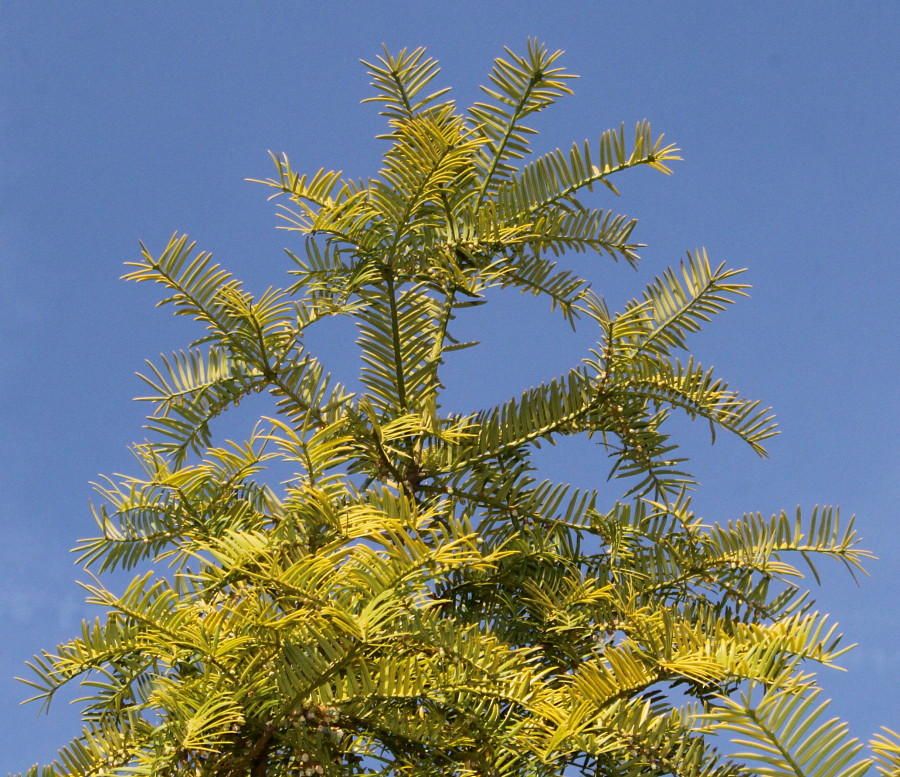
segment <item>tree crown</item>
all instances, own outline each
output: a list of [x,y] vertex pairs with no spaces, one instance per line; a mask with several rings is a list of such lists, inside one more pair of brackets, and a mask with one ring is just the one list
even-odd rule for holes
[[[712,265],[703,250],[663,273],[620,313],[611,313],[586,280],[556,263],[567,252],[584,252],[636,264],[635,220],[589,204],[586,194],[640,165],[667,173],[678,152],[643,121],[535,158],[527,119],[572,91],[559,53],[530,40],[526,52],[496,59],[481,101],[461,113],[446,90],[433,86],[439,67],[422,49],[384,54],[368,65],[389,146],[377,176],[359,181],[332,171],[297,173],[286,155],[273,155],[276,175],[264,183],[285,201],[281,214],[302,239],[289,286],[254,295],[184,236],[175,235],[158,256],[145,247],[126,278],[163,285],[165,304],[205,328],[191,347],[148,365],[149,441],[133,447],[142,475],[104,480],[95,514],[101,533],[79,545],[81,561],[99,572],[169,563],[169,572],[144,571],[118,596],[95,580],[85,588],[105,613],[71,641],[35,659],[31,684],[45,703],[68,682],[83,680],[85,732],[38,774],[268,775],[385,773],[479,775],[860,775],[873,766],[839,721],[824,722],[811,665],[833,666],[847,648],[798,582],[826,556],[858,571],[867,557],[852,525],[832,509],[706,524],[690,508],[693,480],[664,424],[674,411],[740,437],[759,455],[775,429],[770,412],[737,392],[687,352],[687,338],[746,292],[738,270]],[[454,318],[485,302],[491,288],[510,288],[542,298],[571,325],[594,327],[598,345],[574,368],[498,405],[460,414],[441,409],[441,367],[447,354],[476,345],[454,337]],[[531,455],[542,443],[584,434],[608,450],[620,497],[539,479]],[[336,383],[303,336],[331,316],[351,317],[358,329],[361,392]],[[218,416],[258,391],[272,395],[276,405],[247,441],[215,445],[211,431]],[[881,773],[896,773],[899,749],[888,732],[873,743]],[[729,756],[717,752],[719,730],[738,734],[744,749]],[[276,461],[289,463],[295,475],[276,487],[263,474]]]

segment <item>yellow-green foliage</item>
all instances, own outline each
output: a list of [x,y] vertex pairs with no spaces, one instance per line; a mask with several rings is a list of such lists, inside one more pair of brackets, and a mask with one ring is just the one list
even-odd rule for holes
[[[663,423],[676,411],[743,438],[758,455],[774,430],[771,416],[685,352],[686,339],[745,292],[738,271],[711,264],[702,250],[665,272],[620,314],[611,314],[586,281],[554,263],[564,252],[583,251],[635,263],[634,221],[581,202],[580,195],[638,165],[668,173],[677,151],[644,122],[533,159],[527,118],[571,91],[557,53],[531,41],[525,54],[496,59],[482,102],[463,112],[433,82],[439,68],[422,50],[383,55],[369,66],[389,145],[381,172],[360,182],[329,171],[301,175],[280,155],[269,186],[285,201],[283,215],[302,240],[290,286],[255,296],[181,235],[156,256],[145,249],[126,277],[163,285],[166,305],[202,324],[198,341],[147,369],[150,441],[133,449],[143,473],[99,484],[98,537],[80,543],[81,560],[92,570],[143,569],[120,597],[95,580],[85,588],[104,613],[71,641],[35,659],[29,681],[45,704],[66,683],[82,682],[85,732],[35,775],[296,775],[373,773],[403,775],[820,775],[897,774],[900,749],[890,731],[874,741],[875,761],[862,760],[843,723],[820,721],[814,665],[834,665],[844,651],[837,633],[800,586],[804,570],[830,556],[857,570],[865,558],[851,523],[829,509],[797,517],[749,515],[721,526],[695,516],[687,495],[692,482]],[[497,286],[538,295],[574,326],[596,329],[597,347],[570,371],[499,405],[457,415],[440,412],[444,354],[473,344],[456,341],[452,322]],[[530,456],[537,445],[569,435],[587,435],[609,450],[620,499],[535,478]],[[329,316],[350,316],[358,325],[363,392],[353,394],[337,383],[304,341],[305,330]],[[218,416],[255,391],[273,396],[273,410],[246,442],[214,446],[210,427]],[[263,475],[275,461],[295,474],[277,489]],[[721,731],[741,739],[733,759]]]

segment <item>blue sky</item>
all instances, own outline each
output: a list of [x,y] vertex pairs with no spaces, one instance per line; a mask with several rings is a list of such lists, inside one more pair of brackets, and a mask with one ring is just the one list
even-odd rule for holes
[[[835,565],[817,595],[820,609],[832,613],[858,648],[845,658],[849,673],[826,673],[823,684],[856,734],[867,738],[880,724],[900,728],[900,540],[894,524],[898,490],[897,337],[898,143],[900,89],[896,44],[900,7],[895,1],[835,2],[482,2],[204,3],[7,0],[0,10],[0,408],[0,516],[4,541],[0,547],[0,752],[12,772],[49,759],[76,729],[77,714],[63,703],[40,719],[35,706],[16,706],[27,690],[12,680],[32,654],[72,636],[87,614],[68,548],[93,532],[88,482],[102,473],[135,471],[125,446],[142,437],[138,379],[143,360],[187,345],[196,330],[155,307],[155,291],[117,280],[142,241],[158,250],[175,230],[185,231],[257,291],[283,282],[292,234],[275,230],[275,210],[261,186],[243,181],[271,174],[267,150],[286,151],[300,169],[337,168],[359,177],[378,169],[381,121],[373,107],[358,102],[370,94],[360,58],[376,57],[381,47],[424,46],[444,64],[442,80],[467,105],[504,44],[520,50],[531,35],[565,51],[576,94],[536,119],[540,151],[598,135],[603,129],[646,118],[684,151],[672,178],[641,170],[619,179],[620,199],[597,193],[599,203],[641,218],[636,237],[647,246],[640,271],[578,256],[570,261],[616,309],[689,249],[706,246],[713,261],[746,268],[753,294],[695,338],[692,349],[744,393],[775,406],[782,430],[765,462],[731,439],[710,446],[702,431],[684,423],[683,438],[703,485],[696,498],[697,511],[710,521],[813,504],[840,504],[880,559],[859,588]],[[465,387],[450,397],[462,407],[502,400],[578,361],[593,341],[593,332],[572,333],[529,300],[507,297],[461,326],[484,333],[483,349],[450,365],[447,379]],[[575,445],[553,449],[545,464],[553,477],[604,487],[605,461],[598,449]],[[350,375],[349,350],[336,329],[320,343],[339,375]]]

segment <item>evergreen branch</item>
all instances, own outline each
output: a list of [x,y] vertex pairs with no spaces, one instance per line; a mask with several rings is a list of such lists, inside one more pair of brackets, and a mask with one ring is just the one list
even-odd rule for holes
[[419,47],[410,52],[405,47],[396,55],[391,55],[387,48],[383,46],[383,56],[377,56],[377,64],[363,61],[373,79],[372,85],[378,92],[377,96],[366,98],[361,102],[375,102],[381,105],[380,114],[392,121],[404,121],[421,115],[428,116],[441,109],[448,104],[436,102],[451,90],[446,87],[423,97],[419,96],[423,89],[429,85],[440,71],[436,61],[425,57],[425,48]]
[[714,442],[716,428],[723,428],[741,437],[761,456],[765,456],[765,449],[760,442],[778,433],[770,408],[761,408],[759,402],[745,399],[729,389],[726,382],[714,378],[712,369],[705,370],[691,358],[685,366],[677,360],[673,363],[644,358],[633,358],[617,363],[617,382],[624,384],[630,396],[642,397],[656,405],[663,404],[683,410],[692,418],[700,417],[709,421]]
[[672,172],[665,162],[678,160],[674,145],[662,146],[662,135],[653,140],[649,123],[643,120],[637,124],[632,152],[627,151],[624,122],[618,131],[609,130],[603,133],[598,144],[598,164],[594,164],[589,144],[574,143],[567,158],[559,149],[546,154],[526,166],[498,189],[496,199],[500,213],[511,219],[531,219],[536,215],[558,208],[564,211],[577,209],[575,195],[584,188],[590,189],[600,181],[616,192],[608,178],[614,174],[633,167],[647,165],[667,174]]
[[711,730],[726,732],[735,736],[733,743],[746,749],[733,755],[734,759],[742,759],[752,764],[753,773],[768,777],[861,777],[869,770],[869,760],[852,761],[862,749],[861,742],[848,736],[848,727],[835,719],[819,722],[829,703],[825,701],[814,707],[820,692],[817,687],[803,693],[801,689],[775,687],[755,698],[754,689],[740,694],[738,701],[721,697],[719,706],[707,716]]
[[746,285],[734,283],[730,280],[744,271],[726,269],[724,263],[712,271],[705,250],[688,254],[688,262],[680,264],[681,280],[671,268],[645,289],[643,302],[630,302],[625,311],[613,321],[610,337],[613,347],[633,357],[645,352],[661,355],[670,353],[673,348],[686,349],[686,334],[699,331],[702,325],[710,321],[711,316],[722,311],[739,296],[745,296]]
[[514,286],[535,296],[549,298],[552,310],[559,309],[572,328],[581,311],[580,304],[589,288],[588,282],[568,271],[556,271],[556,263],[534,256],[517,255],[507,263],[497,263],[501,273],[499,285],[503,287]]
[[[301,175],[293,170],[286,154],[277,155],[270,151],[270,155],[278,173],[278,180],[272,179],[261,180],[248,178],[250,182],[262,184],[280,190],[268,198],[272,199],[286,193],[295,202],[302,207],[307,215],[311,216],[320,208],[332,207],[347,198],[350,193],[349,186],[341,180],[341,171],[328,171],[321,169],[310,178],[305,174]],[[334,191],[339,183],[343,185],[337,192]]]
[[450,450],[450,457],[444,465],[453,470],[514,451],[527,444],[543,439],[550,439],[553,434],[571,433],[579,430],[579,423],[598,402],[598,396],[584,370],[574,369],[564,376],[524,392],[520,400],[511,400],[488,411],[482,411],[475,416],[473,423],[476,433],[473,439]]
[[154,259],[142,243],[142,261],[125,264],[138,269],[124,275],[122,279],[140,282],[150,281],[162,284],[174,293],[156,305],[174,304],[177,315],[191,315],[197,320],[206,324],[208,329],[221,337],[227,337],[230,329],[227,315],[218,301],[219,292],[225,288],[239,289],[241,284],[217,264],[210,264],[211,255],[202,252],[192,259],[191,255],[196,244],[187,245],[187,235],[179,236],[175,233],[158,259]]
[[496,190],[496,177],[506,178],[511,170],[505,160],[522,158],[530,152],[525,136],[534,132],[520,124],[521,119],[550,105],[563,95],[573,93],[564,83],[573,76],[564,72],[562,68],[552,68],[553,63],[562,55],[561,50],[550,53],[546,47],[535,39],[528,39],[526,56],[517,55],[508,48],[504,49],[512,62],[497,57],[489,77],[497,89],[481,88],[496,104],[477,103],[469,110],[478,130],[487,140],[485,153],[477,157],[481,173],[481,184],[475,204],[476,211],[490,193]]

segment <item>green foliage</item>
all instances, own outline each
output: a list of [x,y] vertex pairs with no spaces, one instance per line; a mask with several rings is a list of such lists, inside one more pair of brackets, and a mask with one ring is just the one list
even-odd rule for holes
[[[93,571],[139,570],[122,595],[112,593],[95,577],[84,589],[104,613],[69,642],[34,659],[29,684],[44,705],[66,684],[81,683],[84,730],[51,765],[29,775],[511,775],[847,776],[900,773],[900,744],[889,730],[872,741],[874,760],[865,760],[842,722],[826,720],[811,667],[835,665],[847,648],[801,586],[804,570],[830,557],[857,571],[870,554],[858,548],[854,527],[833,509],[708,523],[693,513],[689,496],[693,481],[665,424],[678,411],[741,438],[760,456],[774,429],[772,416],[687,353],[687,338],[746,292],[739,271],[711,265],[703,250],[663,273],[620,313],[612,314],[583,278],[555,264],[569,250],[637,263],[634,220],[583,204],[582,195],[641,164],[666,173],[677,152],[643,122],[531,160],[529,118],[571,91],[559,54],[532,40],[523,56],[509,51],[493,65],[484,99],[464,113],[433,83],[439,67],[420,50],[385,53],[369,66],[389,145],[379,175],[360,183],[335,172],[297,173],[283,155],[267,185],[287,201],[281,214],[302,239],[289,286],[255,295],[178,234],[158,256],[145,248],[126,278],[160,284],[175,313],[195,319],[204,331],[190,347],[148,365],[149,441],[133,448],[142,475],[104,480],[95,512],[100,534],[79,544],[80,560]],[[513,288],[542,298],[572,326],[596,329],[597,344],[580,365],[505,402],[460,415],[441,411],[441,369],[446,353],[476,345],[456,340],[452,323],[494,288]],[[608,450],[620,499],[537,478],[531,454],[540,444],[584,434]],[[357,324],[362,391],[354,395],[337,383],[304,341],[306,330],[330,316],[347,316]],[[213,444],[213,421],[252,393],[270,394],[273,408],[245,443]],[[294,473],[277,488],[265,478],[271,464]],[[721,733],[737,737],[733,753]]]

